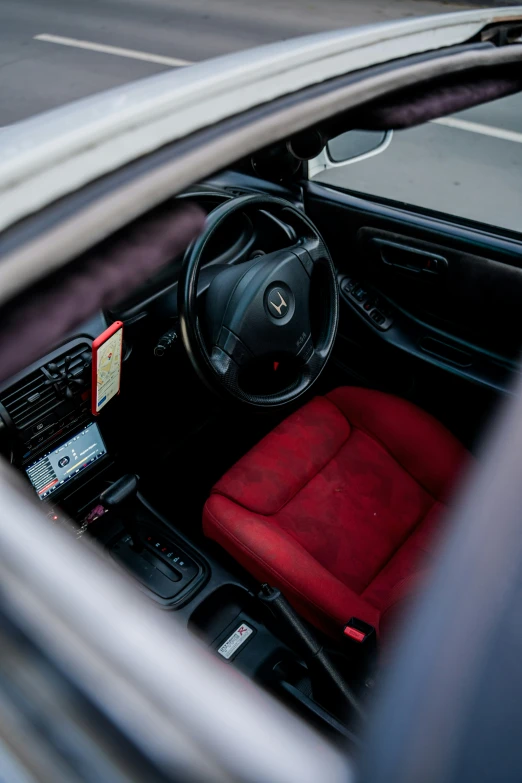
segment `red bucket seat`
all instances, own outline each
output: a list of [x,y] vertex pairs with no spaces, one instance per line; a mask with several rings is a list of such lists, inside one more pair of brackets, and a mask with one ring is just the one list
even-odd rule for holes
[[215,486],[205,506],[203,523],[205,534],[216,541],[260,581],[266,581],[280,589],[301,615],[329,634],[337,635],[353,616],[380,630],[398,600],[411,590],[417,571],[425,568],[452,486],[469,453],[441,423],[414,405],[390,395],[360,388],[339,388],[324,397],[317,397],[286,419],[227,472]]

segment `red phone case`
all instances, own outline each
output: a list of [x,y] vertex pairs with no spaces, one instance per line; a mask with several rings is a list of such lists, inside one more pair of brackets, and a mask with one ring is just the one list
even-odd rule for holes
[[[97,353],[99,348],[111,337],[119,330],[123,330],[123,322],[117,320],[92,342],[92,377],[91,400],[91,408],[93,415],[97,416],[101,412],[96,410],[97,394]],[[120,389],[118,387],[118,394],[120,393]]]

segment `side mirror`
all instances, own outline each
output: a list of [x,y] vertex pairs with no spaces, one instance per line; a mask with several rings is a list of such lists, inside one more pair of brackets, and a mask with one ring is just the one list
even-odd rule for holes
[[392,139],[393,131],[375,131],[351,130],[331,139],[321,153],[315,158],[309,161],[309,177],[312,178],[321,172],[326,170],[351,164],[380,153],[387,149]]

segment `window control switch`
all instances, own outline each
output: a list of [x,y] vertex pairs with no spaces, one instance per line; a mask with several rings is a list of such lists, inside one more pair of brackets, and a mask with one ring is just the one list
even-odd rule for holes
[[359,283],[347,277],[340,280],[340,289],[344,299],[349,302],[351,306],[368,320],[373,327],[381,331],[385,331],[391,327],[394,321],[394,315],[393,308],[384,300],[374,292],[369,290]]
[[362,302],[366,297],[367,296],[367,292],[364,288],[360,287],[357,287],[352,290],[352,295],[358,302]]
[[373,321],[379,325],[382,325],[386,319],[385,318],[383,314],[377,310],[374,310],[370,315],[370,317]]

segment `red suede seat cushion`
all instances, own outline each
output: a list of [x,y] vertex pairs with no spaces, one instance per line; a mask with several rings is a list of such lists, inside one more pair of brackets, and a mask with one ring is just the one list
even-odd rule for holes
[[317,397],[288,418],[247,454],[217,483],[204,509],[204,533],[218,542],[260,581],[267,581],[281,589],[298,611],[323,630],[336,634],[353,615],[379,628],[380,613],[388,609],[391,595],[419,569],[425,566],[447,496],[468,454],[462,445],[435,419],[406,401],[379,392],[356,388],[339,388],[325,397]]

